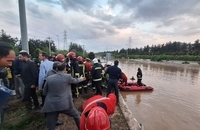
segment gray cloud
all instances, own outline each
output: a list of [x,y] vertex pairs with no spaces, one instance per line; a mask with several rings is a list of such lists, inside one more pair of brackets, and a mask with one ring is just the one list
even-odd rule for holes
[[105,31],[106,34],[104,35],[106,35],[110,34],[108,35],[112,34],[113,35],[118,33],[113,26],[109,24],[105,24],[104,22],[92,22],[92,28],[96,28],[101,29],[98,31],[104,31],[105,29],[106,33]]
[[4,18],[0,20],[3,20],[1,21],[14,25],[19,25],[19,18],[18,14],[14,13],[16,12],[8,11],[4,11],[6,12],[1,11],[0,16],[0,18]]
[[118,15],[114,17],[112,21],[112,25],[113,25],[120,29],[124,28],[135,27],[133,26],[134,20],[135,19],[132,19],[129,15],[127,16],[122,15]]
[[27,13],[33,16],[34,17],[41,19],[44,19],[52,17],[52,14],[49,12],[44,12],[39,9],[39,5],[36,4],[32,2],[28,2],[27,5]]
[[138,0],[111,0],[107,3],[111,4],[109,5],[114,8],[117,4],[121,5],[123,8],[123,10],[128,10],[132,11],[132,16],[135,20],[140,21],[148,22],[151,21],[160,21],[175,17],[182,15],[195,15],[199,14],[199,9],[200,1],[198,0],[189,0],[191,1],[185,0],[150,0],[146,1]]
[[95,9],[91,10],[87,12],[86,13],[91,16],[99,19],[105,21],[109,21],[113,19],[115,17],[109,14],[107,14],[101,10],[97,9],[93,10]]
[[81,11],[86,11],[90,10],[93,6],[96,0],[60,0],[61,3],[64,10],[66,11],[70,10]]
[[136,7],[140,4],[143,3],[144,0],[109,0],[108,3],[113,9],[116,5],[121,5],[123,8],[123,10],[128,10],[132,9]]
[[36,0],[39,2],[45,2],[46,3],[59,5],[61,4],[59,0]]

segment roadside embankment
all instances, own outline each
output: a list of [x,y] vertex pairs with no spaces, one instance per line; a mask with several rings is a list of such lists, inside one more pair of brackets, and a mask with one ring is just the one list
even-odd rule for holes
[[128,125],[130,129],[131,130],[140,130],[141,129],[140,125],[132,113],[129,109],[126,103],[120,93],[119,94],[119,103],[120,101],[119,106],[121,110],[123,115],[124,115],[124,119],[125,118]]

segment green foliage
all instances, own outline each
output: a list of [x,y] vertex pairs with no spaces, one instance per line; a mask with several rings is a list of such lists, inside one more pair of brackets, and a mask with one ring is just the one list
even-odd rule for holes
[[183,61],[182,64],[191,64],[187,61]]
[[[44,52],[49,53],[49,43],[51,46],[51,54],[63,54],[65,55],[69,52],[66,50],[57,50],[55,44],[53,40],[47,40],[33,39],[29,39],[28,43],[29,45],[29,51],[32,57],[34,58],[38,57],[39,52]],[[19,38],[13,38],[9,35],[7,35],[2,29],[0,37],[0,41],[4,41],[5,42],[10,43],[16,53],[18,54],[19,51],[22,50],[21,43],[18,39]],[[74,51],[77,55],[78,56],[86,57],[87,55],[87,53],[82,46],[71,42],[69,46],[69,50],[72,51]]]
[[94,52],[89,52],[88,57],[89,58],[92,60],[96,57],[95,56]]
[[68,51],[66,50],[60,50],[56,51],[56,54],[60,54],[67,55],[68,53]]
[[[25,129],[29,127],[29,128],[35,126],[33,127],[37,127],[35,128],[31,128],[34,129],[38,129],[36,128],[38,127],[42,127],[40,126],[45,124],[45,120],[44,116],[40,113],[36,113],[34,112],[26,114],[27,112],[21,109],[17,109],[16,111],[12,111],[11,113],[5,115],[4,129],[7,130],[20,130]],[[8,122],[9,121],[11,122]]]
[[200,65],[200,61],[196,62]]

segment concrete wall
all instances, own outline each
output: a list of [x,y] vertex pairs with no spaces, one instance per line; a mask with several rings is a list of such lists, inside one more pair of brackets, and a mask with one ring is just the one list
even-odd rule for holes
[[125,118],[130,129],[131,130],[143,130],[143,128],[141,128],[140,124],[138,122],[135,117],[134,117],[132,113],[129,109],[126,103],[120,93],[119,94],[119,105],[122,112]]

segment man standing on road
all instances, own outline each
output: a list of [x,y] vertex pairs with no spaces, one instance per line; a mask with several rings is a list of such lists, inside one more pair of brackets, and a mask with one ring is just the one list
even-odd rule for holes
[[48,71],[52,70],[53,64],[53,62],[48,60],[48,54],[44,52],[40,53],[39,54],[39,58],[42,62],[40,65],[39,74],[39,78],[38,83],[39,91],[41,91],[42,102],[41,107],[44,105],[45,96],[43,96],[42,92],[43,86],[46,80],[46,76]]
[[114,63],[114,65],[107,68],[106,73],[107,74],[109,75],[108,83],[107,92],[107,97],[111,92],[112,88],[114,88],[116,97],[117,97],[117,105],[119,102],[119,97],[118,84],[118,80],[122,78],[122,72],[120,68],[118,68],[119,61],[117,60],[115,60]]
[[39,107],[38,96],[37,98],[36,90],[38,79],[38,73],[37,68],[35,63],[30,60],[30,55],[26,52],[23,52],[19,53],[19,55],[20,60],[21,60],[25,62],[22,69],[21,73],[21,77],[25,87],[24,89],[24,93],[23,96],[24,94],[23,100],[25,101],[27,110],[31,110],[32,109],[32,105],[31,98],[33,99],[35,108],[36,109],[40,108]]
[[55,127],[58,115],[61,113],[68,115],[74,118],[75,121],[78,128],[79,130],[80,116],[78,112],[74,106],[73,100],[71,92],[71,84],[75,84],[85,80],[83,77],[77,78],[73,78],[70,74],[66,74],[65,71],[66,71],[66,67],[65,63],[60,63],[57,66],[57,70],[59,71],[55,74],[48,77],[47,77],[45,85],[44,84],[43,94],[46,96],[44,105],[42,109],[42,112],[45,113],[47,122],[47,130],[55,130]]

